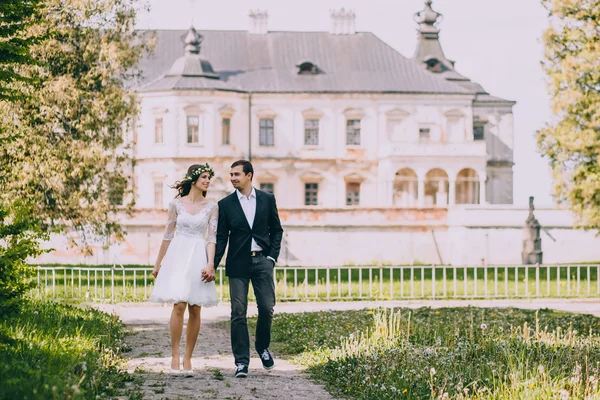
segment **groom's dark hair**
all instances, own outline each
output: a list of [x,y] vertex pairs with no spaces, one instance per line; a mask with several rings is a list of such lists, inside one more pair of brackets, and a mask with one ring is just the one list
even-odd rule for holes
[[242,166],[244,174],[247,175],[248,173],[252,173],[251,179],[251,181],[254,175],[254,170],[252,165],[249,161],[245,160],[238,160],[231,165],[231,169],[238,166]]

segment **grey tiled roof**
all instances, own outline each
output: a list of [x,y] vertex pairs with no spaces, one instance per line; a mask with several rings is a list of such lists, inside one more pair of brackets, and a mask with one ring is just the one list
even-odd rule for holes
[[172,90],[212,90],[235,91],[243,91],[237,85],[228,83],[221,80],[198,77],[176,76],[165,76],[139,87],[138,91],[144,92],[148,92]]
[[[367,92],[469,94],[470,90],[422,68],[411,60],[406,58],[371,33],[357,33],[353,35],[334,35],[324,32],[270,32],[264,35],[251,34],[246,31],[197,31],[204,36],[200,55],[209,62],[221,79],[212,79],[201,77],[183,77],[165,76],[175,61],[184,54],[183,40],[187,30],[155,30],[156,44],[153,54],[144,58],[141,63],[143,78],[133,86],[138,90],[150,91],[201,89],[235,90],[258,92]],[[321,72],[316,75],[298,75],[297,65],[305,61],[315,63]]]
[[513,105],[517,103],[514,101],[508,100],[501,98],[489,95],[490,94],[477,94],[476,96],[475,103],[504,103],[508,105]]

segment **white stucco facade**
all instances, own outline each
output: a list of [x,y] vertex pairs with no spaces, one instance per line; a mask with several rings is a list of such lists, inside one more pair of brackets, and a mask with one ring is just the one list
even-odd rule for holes
[[[412,207],[451,206],[457,203],[479,204],[494,203],[512,203],[512,155],[513,131],[511,106],[502,109],[474,107],[472,96],[356,94],[345,95],[267,94],[255,95],[217,92],[140,94],[141,115],[134,136],[136,199],[137,207],[163,209],[175,193],[167,187],[182,177],[190,164],[208,162],[216,169],[212,197],[219,198],[231,191],[228,178],[230,164],[239,158],[250,159],[255,166],[255,185],[272,184],[280,208],[317,207],[347,207],[347,188],[351,185],[359,191],[358,199],[352,203],[352,207]],[[273,121],[273,145],[266,146],[260,142],[260,119]],[[189,116],[199,116],[198,143],[188,143],[186,121]],[[347,126],[349,120],[360,121],[360,144],[347,144]],[[473,119],[485,120],[486,140],[474,140]],[[317,183],[317,204],[306,205],[305,191],[307,183]],[[305,126],[306,120],[319,121],[311,141],[307,143]],[[414,173],[413,181],[407,180],[403,187],[396,173],[402,170]],[[162,121],[162,141],[156,144],[155,133],[157,118]],[[223,119],[229,120],[229,142],[223,143]],[[459,173],[465,170],[472,171],[468,181],[460,183]],[[162,197],[154,194],[160,181],[163,189]],[[440,170],[440,177],[429,178],[428,173]],[[429,138],[419,137],[422,129],[428,129]],[[477,191],[473,197],[466,196],[465,190]]]

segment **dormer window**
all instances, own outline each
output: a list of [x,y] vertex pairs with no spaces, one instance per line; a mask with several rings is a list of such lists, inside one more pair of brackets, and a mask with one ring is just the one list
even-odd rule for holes
[[442,64],[439,60],[435,58],[431,58],[426,61],[427,69],[428,70],[435,73],[439,73],[443,72],[443,68]]
[[303,62],[297,66],[299,70],[298,69],[298,74],[301,75],[314,75],[318,74],[318,69],[316,65],[310,62]]

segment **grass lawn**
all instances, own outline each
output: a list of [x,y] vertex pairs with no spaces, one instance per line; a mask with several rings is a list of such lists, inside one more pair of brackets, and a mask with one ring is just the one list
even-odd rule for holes
[[[277,296],[279,300],[312,299],[316,300],[373,298],[388,299],[427,298],[479,298],[491,296],[501,298],[538,297],[600,297],[599,266],[588,266],[580,267],[567,265],[559,267],[509,267],[449,267],[444,269],[427,267],[386,267],[371,269],[356,267],[340,269],[336,268],[315,270],[310,268],[295,269],[280,267],[276,270],[276,286]],[[83,267],[73,270],[40,271],[38,279],[42,297],[69,298],[121,301],[145,301],[150,294],[154,280],[146,266],[127,266],[113,270],[106,265],[102,271]],[[228,299],[229,293],[227,276],[217,274],[217,291],[223,294],[223,299]]]
[[139,398],[136,393],[125,388],[127,381],[132,380],[128,374],[121,371],[119,354],[122,350],[123,326],[116,317],[90,309],[85,309],[44,301],[24,300],[22,309],[9,315],[4,315],[0,323],[0,399],[87,399],[108,398],[119,395],[125,395],[132,399]]
[[[324,382],[334,396],[355,399],[600,399],[598,384],[600,376],[600,319],[593,316],[572,314],[547,310],[537,311],[514,309],[449,308],[441,309],[419,309],[374,310],[289,314],[276,314],[273,324],[272,350],[306,366],[313,378]],[[255,325],[254,318],[248,327],[252,333]]]

